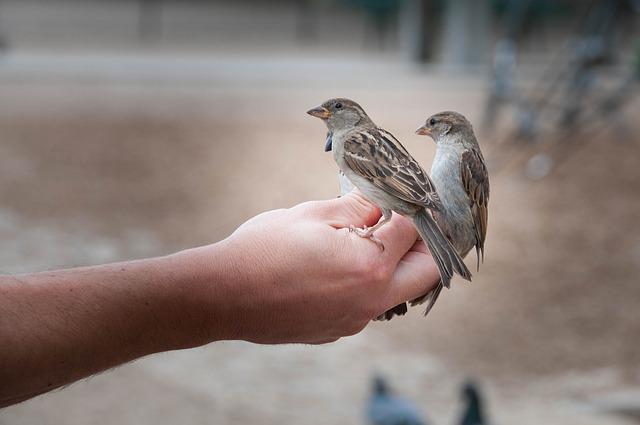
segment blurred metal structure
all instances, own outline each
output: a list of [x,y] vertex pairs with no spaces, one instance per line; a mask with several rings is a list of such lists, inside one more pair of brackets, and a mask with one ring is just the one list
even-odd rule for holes
[[469,66],[483,63],[487,51],[491,12],[489,0],[478,0],[474,1],[460,0],[448,0],[446,4],[443,18],[444,28],[442,47],[442,58],[445,64]]
[[517,38],[520,31],[524,24],[524,20],[532,0],[511,0],[507,2],[506,26],[505,35],[495,43],[492,65],[492,72],[489,95],[483,118],[483,129],[491,129],[495,123],[500,108],[506,104],[514,100],[514,84],[516,68],[517,50]]
[[[485,131],[492,132],[497,123],[499,109],[509,104],[515,105],[515,125],[497,145],[501,146],[511,142],[533,142],[542,138],[553,145],[552,149],[558,151],[570,142],[598,129],[614,124],[622,129],[621,110],[634,94],[639,80],[638,61],[622,65],[626,70],[621,78],[613,65],[618,61],[617,32],[625,26],[617,25],[633,10],[631,2],[624,0],[596,0],[586,10],[569,45],[561,47],[537,83],[525,93],[518,92],[515,87],[516,42],[517,30],[533,2],[529,0],[512,0],[505,38],[497,43],[494,52],[494,63],[483,123]],[[550,170],[553,160],[559,161],[558,155],[535,156],[528,165],[532,176],[542,177]],[[540,163],[545,170],[541,172]]]
[[435,13],[433,13],[433,2],[426,0],[405,0],[400,14],[400,22],[401,42],[402,48],[409,60],[421,63],[426,62],[432,59],[434,55],[434,35],[430,29],[436,26],[431,24],[435,21]]

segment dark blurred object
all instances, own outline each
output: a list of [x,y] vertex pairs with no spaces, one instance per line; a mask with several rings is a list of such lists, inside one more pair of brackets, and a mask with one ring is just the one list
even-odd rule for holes
[[367,25],[365,31],[365,46],[370,47],[371,40],[373,40],[374,46],[381,50],[385,48],[386,42],[394,32],[397,22],[398,10],[399,12],[401,0],[343,0],[345,4],[364,9],[368,16]]
[[296,2],[297,13],[296,26],[296,33],[297,39],[304,42],[308,41],[317,42],[318,31],[317,12],[314,8],[314,0],[300,0]]
[[422,419],[416,408],[408,400],[394,395],[383,377],[376,375],[373,380],[373,392],[366,407],[366,415],[368,423],[372,425],[427,425],[426,421]]
[[415,62],[424,63],[434,59],[436,47],[438,40],[438,31],[434,31],[439,25],[441,10],[441,2],[432,0],[404,0],[402,4],[400,15],[400,29],[403,45],[403,49],[407,54],[407,58]]
[[487,51],[489,44],[489,40],[491,16],[490,0],[477,0],[473,1],[461,0],[448,0],[445,4],[444,14],[441,19],[444,25],[443,31],[442,54],[442,59],[445,64],[466,67],[486,63]]
[[[9,48],[9,44],[6,38],[3,34],[2,31],[2,26],[1,24],[0,27],[0,53],[2,53],[8,49]],[[0,9],[0,19],[2,16],[1,10]]]
[[138,25],[138,35],[141,40],[146,41],[156,41],[160,39],[162,34],[162,0],[139,0]]
[[463,385],[461,394],[466,404],[466,406],[462,416],[459,422],[462,425],[486,425],[487,423],[483,407],[483,402],[480,390],[477,384],[471,381],[470,381]]

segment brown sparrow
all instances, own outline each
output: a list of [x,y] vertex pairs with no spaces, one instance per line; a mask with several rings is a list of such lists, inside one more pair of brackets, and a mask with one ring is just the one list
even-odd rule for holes
[[[475,246],[479,268],[480,258],[484,259],[484,247],[488,221],[489,177],[485,162],[471,124],[463,115],[455,112],[442,112],[429,117],[425,124],[416,130],[416,134],[429,136],[438,144],[431,170],[431,176],[440,197],[442,208],[433,212],[434,219],[463,259],[471,249]],[[412,306],[429,300],[425,314],[431,310],[446,282],[442,281],[434,290],[424,297],[412,301]]]
[[[333,156],[341,171],[369,200],[380,208],[384,218],[371,228],[350,228],[357,234],[382,245],[373,233],[391,219],[392,211],[411,218],[419,234],[426,243],[437,265],[441,278],[441,285],[448,286],[455,271],[467,280],[471,280],[471,274],[453,246],[441,231],[431,214],[442,211],[443,207],[433,182],[417,162],[394,136],[376,125],[356,102],[348,99],[339,98],[326,101],[322,105],[308,111],[309,115],[323,119],[329,131],[324,150],[333,152]],[[378,319],[390,319],[394,313],[404,314],[406,307],[402,304],[382,315]]]

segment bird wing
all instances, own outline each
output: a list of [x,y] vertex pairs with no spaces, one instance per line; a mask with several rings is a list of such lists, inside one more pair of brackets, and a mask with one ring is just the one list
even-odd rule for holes
[[484,244],[486,236],[488,221],[489,182],[488,173],[481,153],[476,149],[469,149],[462,153],[460,164],[460,168],[462,183],[470,201],[470,207],[474,223],[474,227],[476,240],[476,250],[479,268],[480,254],[484,260]]
[[344,142],[344,157],[347,164],[354,172],[368,180],[380,189],[405,201],[438,211],[441,210],[441,202],[436,191],[435,186],[427,174],[397,139],[385,130],[379,129],[367,129],[355,133]]

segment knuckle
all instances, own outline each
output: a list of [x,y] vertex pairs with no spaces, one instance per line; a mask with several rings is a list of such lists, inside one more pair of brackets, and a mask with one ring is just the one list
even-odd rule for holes
[[374,283],[379,284],[384,284],[388,282],[391,278],[392,273],[392,269],[388,263],[384,262],[379,262],[372,266],[371,274],[371,278]]
[[344,331],[344,335],[347,336],[352,336],[357,334],[361,332],[364,328],[368,322],[369,321],[364,321],[360,320],[358,321],[353,321],[346,326]]
[[350,209],[351,207],[351,212],[360,216],[364,214],[366,216],[371,216],[379,213],[380,209],[361,194],[352,192],[348,195],[354,202],[349,204]]
[[374,284],[383,284],[388,282],[392,276],[393,270],[390,264],[377,258],[371,256],[368,256],[355,260],[351,266],[356,280]]
[[367,255],[366,257],[362,259],[361,269],[366,276],[370,278],[374,278],[378,277],[381,273],[380,262],[378,259],[371,255]]
[[311,200],[313,201],[307,201],[297,205],[291,208],[290,211],[298,217],[301,218],[318,218],[323,217],[326,213],[327,207],[325,201]]
[[309,343],[312,345],[321,345],[335,342],[339,340],[341,338],[339,337],[329,337],[314,341]]
[[366,258],[361,257],[356,259],[350,264],[346,264],[349,268],[354,279],[358,281],[366,280],[371,270],[371,265],[370,261]]
[[276,209],[267,211],[260,213],[252,218],[250,222],[266,219],[278,218],[282,216],[286,211],[285,209],[279,208],[281,209]]
[[366,319],[367,320],[371,320],[379,315],[381,310],[379,303],[375,302],[372,302],[365,306],[362,313],[362,317]]

